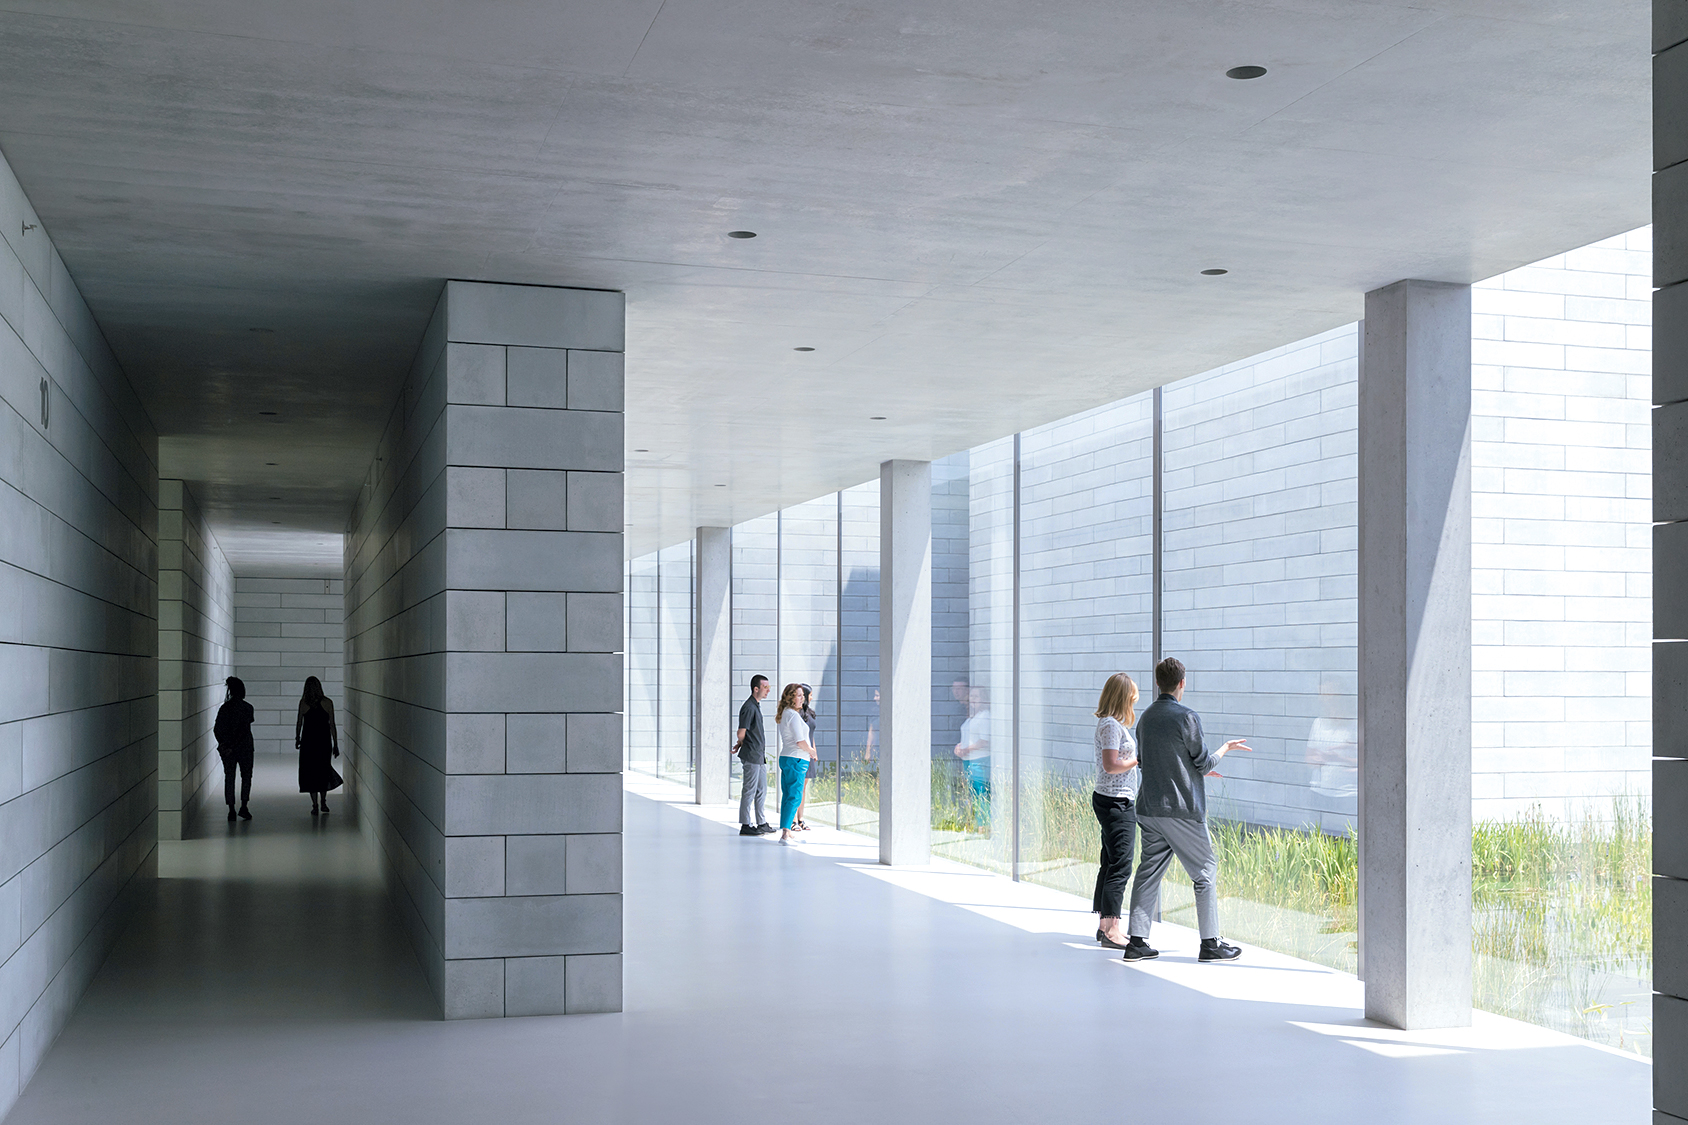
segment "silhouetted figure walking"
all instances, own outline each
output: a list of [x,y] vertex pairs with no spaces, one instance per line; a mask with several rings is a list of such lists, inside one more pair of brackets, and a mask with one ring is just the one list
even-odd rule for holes
[[312,676],[306,680],[298,712],[295,743],[299,753],[299,791],[311,795],[313,816],[330,811],[326,798],[327,792],[341,786],[344,780],[332,766],[331,759],[339,757],[337,730],[331,702],[324,694],[319,678]]
[[[255,716],[253,707],[245,700],[246,690],[240,677],[229,676],[225,681],[226,697],[217,714],[213,731],[225,776],[225,800],[228,806],[228,820],[233,822],[237,818],[252,819],[248,807],[254,762],[254,745],[251,729]],[[238,812],[235,801],[235,779],[237,769],[241,778]]]

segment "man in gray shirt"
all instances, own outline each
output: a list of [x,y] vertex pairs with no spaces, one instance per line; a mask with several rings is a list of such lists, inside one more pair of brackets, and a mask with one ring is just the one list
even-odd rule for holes
[[739,710],[736,738],[732,750],[740,758],[742,779],[739,815],[742,836],[758,836],[772,833],[776,830],[766,822],[764,807],[766,792],[765,740],[760,706],[771,690],[771,683],[765,675],[752,676],[750,694]]
[[1138,754],[1142,777],[1137,806],[1143,851],[1133,883],[1125,960],[1149,959],[1159,955],[1146,941],[1159,908],[1160,883],[1174,855],[1192,878],[1201,943],[1200,961],[1225,961],[1237,958],[1242,950],[1219,937],[1216,879],[1217,861],[1206,821],[1204,778],[1230,750],[1249,750],[1243,740],[1231,740],[1214,752],[1206,749],[1199,715],[1181,703],[1187,672],[1181,661],[1168,657],[1155,667],[1155,679],[1160,695],[1140,716],[1137,728]]

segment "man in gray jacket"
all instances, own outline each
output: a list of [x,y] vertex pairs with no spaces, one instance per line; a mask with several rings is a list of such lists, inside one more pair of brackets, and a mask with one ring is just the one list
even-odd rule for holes
[[1213,752],[1206,749],[1199,715],[1181,703],[1187,671],[1179,660],[1168,657],[1155,666],[1155,679],[1160,695],[1140,716],[1136,733],[1142,778],[1137,806],[1143,849],[1133,883],[1125,960],[1132,961],[1159,956],[1146,940],[1159,908],[1160,883],[1174,855],[1192,878],[1201,943],[1200,961],[1225,961],[1237,958],[1242,950],[1219,937],[1216,879],[1217,861],[1206,821],[1204,778],[1229,751],[1251,749],[1241,740],[1231,740]]

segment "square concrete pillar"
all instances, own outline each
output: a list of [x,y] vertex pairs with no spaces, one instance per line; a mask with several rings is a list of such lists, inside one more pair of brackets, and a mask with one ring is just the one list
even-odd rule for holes
[[699,527],[695,545],[696,679],[694,728],[699,739],[694,776],[695,802],[700,805],[725,803],[729,798],[730,749],[736,730],[736,714],[731,695],[731,528]]
[[1361,927],[1367,1017],[1404,1029],[1469,1025],[1471,1017],[1471,698],[1472,684],[1470,416],[1471,402],[1471,306],[1469,286],[1407,280],[1367,294],[1358,390],[1359,498],[1359,676]]
[[894,459],[881,465],[880,614],[881,739],[879,832],[881,864],[920,865],[930,862],[931,779],[932,557],[931,463]]
[[1654,574],[1653,730],[1654,742],[1654,1102],[1657,1122],[1688,1120],[1688,564],[1688,409],[1688,4],[1678,0],[1654,0],[1654,282],[1653,395]]
[[365,794],[359,805],[389,865],[390,883],[447,1019],[621,1010],[621,767],[623,526],[623,297],[615,292],[448,281],[353,515],[347,541],[347,694]]

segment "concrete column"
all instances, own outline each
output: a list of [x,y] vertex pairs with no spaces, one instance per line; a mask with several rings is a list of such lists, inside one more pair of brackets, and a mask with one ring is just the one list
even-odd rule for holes
[[736,729],[736,711],[733,707],[731,675],[731,529],[721,527],[699,527],[695,544],[696,578],[695,603],[697,649],[694,698],[697,711],[694,725],[699,741],[694,774],[697,805],[726,803],[729,793],[730,748]]
[[1654,1104],[1657,1123],[1688,1121],[1688,318],[1688,63],[1688,4],[1678,0],[1654,0],[1654,222],[1653,447],[1654,545],[1653,752]]
[[1409,280],[1367,293],[1358,395],[1359,529],[1360,850],[1367,1017],[1405,1029],[1469,1025],[1471,1005],[1471,691],[1470,291],[1468,286]]
[[881,465],[880,620],[881,741],[879,831],[881,864],[920,865],[930,861],[932,651],[931,622],[932,519],[931,514],[931,463],[895,459]]
[[352,516],[347,543],[347,693],[363,788],[358,805],[389,866],[394,893],[447,1019],[613,1011],[621,1009],[623,438],[623,297],[615,292],[448,281]]

